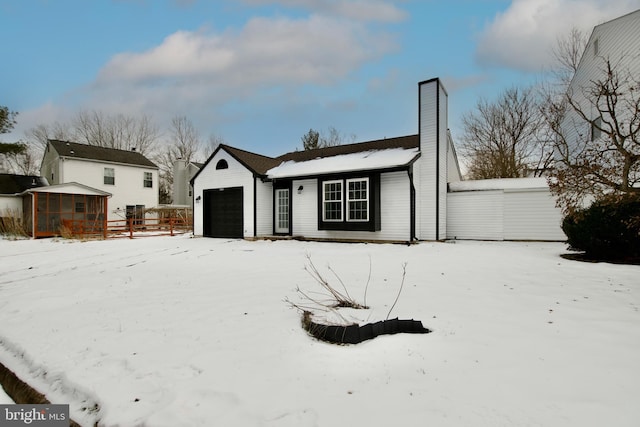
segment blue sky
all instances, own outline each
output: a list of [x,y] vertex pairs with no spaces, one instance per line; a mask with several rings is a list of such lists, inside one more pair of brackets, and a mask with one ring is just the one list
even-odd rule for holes
[[262,0],[0,0],[0,103],[19,113],[17,130],[1,139],[7,142],[21,138],[24,131],[39,124],[68,121],[81,110],[97,110],[108,114],[147,115],[165,132],[174,116],[185,116],[195,124],[203,141],[213,133],[236,147],[273,156],[301,148],[300,137],[311,128],[325,132],[330,125],[359,141],[417,133],[417,82],[439,76],[449,92],[449,124],[455,140],[461,133],[461,115],[472,110],[480,96],[490,99],[509,86],[534,83],[552,62],[551,49],[558,37],[566,34],[573,25],[589,33],[592,26],[640,8],[640,0]]

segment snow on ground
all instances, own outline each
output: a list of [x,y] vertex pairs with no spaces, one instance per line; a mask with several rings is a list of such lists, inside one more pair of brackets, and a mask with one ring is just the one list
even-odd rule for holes
[[11,399],[6,393],[2,387],[0,387],[0,404],[11,404],[15,403]]
[[[343,244],[288,241],[234,241],[183,236],[82,242],[55,240],[0,241],[0,361],[45,394],[54,403],[71,403],[71,417],[88,426],[98,419],[101,426],[391,426],[640,426],[640,267],[602,263],[582,263],[561,259],[565,244],[488,242],[424,243],[412,246],[372,244]],[[302,301],[295,287],[312,294],[320,288],[304,269],[307,254],[326,277],[339,287],[326,265],[336,271],[354,298],[362,301],[371,263],[371,278],[367,293],[370,321],[384,320],[397,294],[405,261],[406,277],[402,293],[390,317],[421,320],[433,333],[422,335],[402,334],[378,337],[357,345],[337,346],[312,339],[300,326],[300,314],[283,300]]]

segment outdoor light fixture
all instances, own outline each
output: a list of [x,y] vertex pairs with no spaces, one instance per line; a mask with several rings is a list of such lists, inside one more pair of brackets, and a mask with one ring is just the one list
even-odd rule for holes
[[301,185],[300,185],[297,190],[298,194],[301,194],[303,190],[304,187]]
[[196,200],[196,203],[199,203],[201,199],[201,196],[197,196],[195,200]]

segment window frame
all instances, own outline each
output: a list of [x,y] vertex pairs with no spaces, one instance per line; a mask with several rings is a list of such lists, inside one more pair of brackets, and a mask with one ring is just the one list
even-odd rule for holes
[[143,172],[143,188],[153,188],[153,173],[151,172]]
[[[322,176],[317,178],[317,193],[318,203],[317,224],[318,230],[362,231],[367,231],[372,232],[381,230],[380,208],[380,171],[366,173],[356,173]],[[349,219],[349,202],[353,202],[362,201],[362,199],[350,199],[348,192],[348,182],[365,181],[367,182],[367,219]],[[341,207],[342,213],[341,220],[326,220],[326,206],[325,185],[334,182],[342,182],[342,194]]]
[[[322,222],[344,222],[344,180],[337,180],[332,180],[322,181]],[[325,187],[326,185],[330,185],[332,184],[340,184],[340,199],[335,199],[327,200],[326,197],[327,193]],[[339,211],[340,217],[327,219],[327,203],[339,203]]]
[[[115,168],[104,167],[103,174],[103,181],[104,185],[115,185]],[[111,182],[107,182],[109,177]],[[110,175],[106,172],[111,171]]]
[[[361,178],[351,178],[345,180],[345,205],[346,221],[353,222],[368,222],[370,217],[370,206],[369,187],[370,189],[369,181],[369,177],[363,177]],[[366,190],[365,188],[366,197],[362,199],[351,198],[351,191],[349,187],[349,183],[355,183],[358,182],[366,182]],[[360,202],[365,202],[366,206],[365,213],[366,211],[366,218],[352,218],[351,203],[357,203]],[[361,190],[353,190],[356,191],[363,191]]]

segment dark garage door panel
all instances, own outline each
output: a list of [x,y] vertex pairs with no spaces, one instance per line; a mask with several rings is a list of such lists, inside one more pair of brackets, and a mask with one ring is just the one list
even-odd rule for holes
[[244,233],[243,210],[243,187],[233,187],[231,188],[204,190],[203,194],[204,210],[204,227],[203,234],[207,237],[242,238]]

